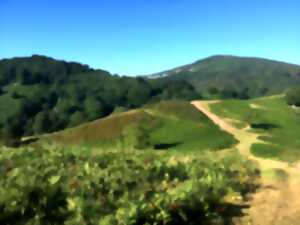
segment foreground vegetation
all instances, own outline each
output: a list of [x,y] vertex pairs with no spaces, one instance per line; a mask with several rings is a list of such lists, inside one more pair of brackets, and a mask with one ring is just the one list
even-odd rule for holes
[[127,148],[167,150],[194,151],[215,150],[229,148],[237,143],[233,136],[221,130],[208,118],[188,102],[174,101],[165,101],[160,103],[147,105],[143,108],[123,113],[118,113],[109,117],[105,118],[70,129],[45,136],[41,138],[40,142],[60,143],[64,145],[78,145],[101,146],[101,148],[115,148],[121,145]]
[[0,224],[41,224],[45,225],[66,224],[74,225],[95,224],[107,225],[120,224],[128,225],[157,224],[220,224],[231,219],[227,211],[233,203],[227,200],[233,197],[240,198],[253,189],[255,185],[255,179],[258,175],[255,166],[250,162],[242,158],[235,152],[222,157],[215,155],[200,156],[196,154],[173,154],[158,152],[147,152],[122,150],[114,151],[100,151],[96,149],[83,149],[79,148],[61,149],[54,146],[49,146],[41,149],[20,148],[16,151],[2,148],[0,156]]
[[239,121],[235,123],[237,126],[242,127],[251,126],[253,132],[257,132],[261,134],[259,138],[265,143],[254,144],[251,149],[252,153],[260,157],[272,158],[292,162],[300,160],[300,144],[299,140],[300,126],[300,110],[298,107],[287,105],[287,99],[283,96],[273,96],[275,97],[257,99],[244,101],[240,100],[230,100],[224,101],[211,105],[212,111],[218,115]]

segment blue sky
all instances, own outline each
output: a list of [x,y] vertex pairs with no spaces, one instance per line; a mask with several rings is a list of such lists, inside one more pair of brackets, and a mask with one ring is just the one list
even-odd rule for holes
[[0,0],[0,58],[8,58],[16,56],[28,56],[34,54],[41,54],[60,59],[82,62],[96,68],[106,69],[113,73],[132,75],[154,73],[198,60],[216,54],[225,54],[245,56],[254,56],[280,60],[300,64],[300,0],[294,0],[97,0]]

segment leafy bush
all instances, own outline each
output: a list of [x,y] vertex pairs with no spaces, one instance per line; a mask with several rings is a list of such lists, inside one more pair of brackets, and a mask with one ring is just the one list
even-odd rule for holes
[[115,151],[93,154],[87,149],[77,149],[72,150],[50,148],[42,150],[22,149],[15,151],[3,151],[0,156],[0,224],[73,224],[99,224],[103,225],[124,224],[208,224],[222,221],[221,212],[226,202],[225,197],[232,193],[244,194],[252,187],[253,179],[256,175],[256,170],[253,165],[236,155],[229,156],[222,159],[205,158],[201,159],[194,156],[169,155],[160,153],[123,152]]

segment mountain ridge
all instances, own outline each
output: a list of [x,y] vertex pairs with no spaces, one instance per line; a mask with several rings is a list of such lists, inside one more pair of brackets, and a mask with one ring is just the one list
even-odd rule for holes
[[195,89],[206,95],[216,95],[216,91],[220,97],[220,95],[225,97],[234,98],[240,94],[243,98],[249,98],[282,93],[286,91],[291,87],[296,85],[300,85],[300,65],[292,64],[284,62],[262,58],[250,57],[243,57],[227,55],[215,55],[195,62],[158,73],[147,76],[152,79],[175,80],[183,80],[188,82],[193,85]]
[[215,54],[217,55],[213,55],[197,60],[194,61],[194,62],[186,64],[169,69],[164,70],[160,72],[150,73],[152,74],[144,75],[144,76],[152,78],[154,76],[175,70],[191,66],[195,64],[202,63],[200,62],[211,60],[220,60],[225,58],[237,59],[260,60],[268,62],[271,62],[285,64],[293,66],[300,67],[300,64],[292,63],[285,61],[273,59],[266,58],[262,57],[248,56],[242,56],[226,54]]

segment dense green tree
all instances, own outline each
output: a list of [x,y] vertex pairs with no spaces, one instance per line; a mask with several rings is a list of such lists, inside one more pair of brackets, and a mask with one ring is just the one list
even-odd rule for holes
[[195,92],[193,86],[188,83],[184,81],[172,81],[163,86],[162,91],[161,97],[163,100],[174,99],[178,99],[189,100],[194,99],[201,98],[201,96],[200,94]]
[[265,95],[269,92],[269,88],[265,87],[263,87],[260,92],[261,92],[262,97],[263,96]]
[[36,115],[34,119],[33,130],[35,134],[40,134],[45,132],[49,132],[51,129],[51,123],[48,112],[42,111]]
[[216,87],[210,87],[208,90],[209,94],[212,95],[216,95],[220,92],[219,91]]
[[14,118],[11,117],[6,120],[2,126],[1,132],[1,136],[4,143],[4,145],[5,145],[9,147],[16,147],[20,144],[22,135],[23,135],[24,131],[23,127],[24,125],[24,121],[20,119]]
[[31,117],[27,118],[27,119],[23,128],[24,128],[24,134],[22,135],[27,136],[32,136],[34,133],[34,128],[33,130],[34,122],[34,117]]
[[51,122],[51,131],[55,131],[60,130],[66,128],[69,123],[69,115],[64,114],[60,113],[56,113],[54,110],[49,113],[49,118]]
[[65,98],[60,98],[57,103],[55,107],[55,111],[59,113],[63,113],[71,115],[74,112],[78,109],[78,104],[77,106],[76,102],[72,101],[71,99]]
[[238,96],[238,92],[232,88],[226,88],[222,90],[220,94],[223,99],[237,98]]
[[105,111],[103,103],[99,100],[93,97],[88,97],[84,102],[84,110],[89,120],[94,120],[101,117],[105,115]]
[[18,83],[23,85],[30,84],[32,83],[30,71],[29,73],[28,69],[20,68],[19,68],[16,75],[16,80]]
[[296,87],[288,91],[286,97],[287,99],[287,103],[290,105],[300,106],[300,86],[299,86],[297,87]]
[[22,98],[22,94],[21,96],[18,92],[14,91],[11,93],[11,97],[14,99],[18,99]]
[[83,88],[79,86],[73,85],[68,85],[70,86],[65,86],[67,87],[63,90],[65,90],[65,94],[66,96],[74,101],[82,102],[86,96],[86,94]]
[[237,97],[237,98],[242,99],[249,99],[250,97],[249,92],[249,88],[245,87],[247,88],[244,88],[238,92]]
[[126,98],[127,96],[127,102],[128,102],[130,106],[136,107],[141,105],[146,102],[149,101],[151,92],[151,88],[149,84],[142,78],[138,78],[134,80],[131,80],[129,89]]
[[76,126],[85,122],[86,121],[85,116],[85,114],[84,113],[80,111],[77,111],[73,113],[70,117],[70,121],[68,125],[68,127],[71,127]]

